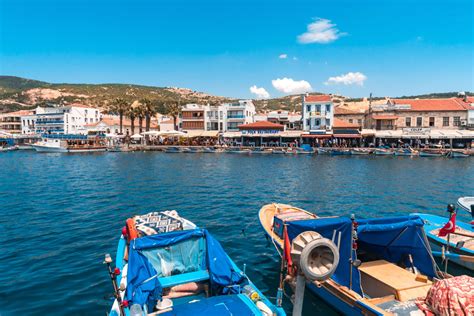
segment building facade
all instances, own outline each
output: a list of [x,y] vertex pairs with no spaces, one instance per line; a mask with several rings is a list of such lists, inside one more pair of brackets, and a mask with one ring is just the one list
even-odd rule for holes
[[13,112],[0,114],[0,130],[11,134],[18,134],[22,133],[22,116],[25,116],[30,115],[34,112],[25,110],[21,110],[19,111]]
[[319,133],[323,134],[332,132],[332,127],[334,115],[334,105],[329,95],[304,95],[302,102],[302,114],[303,130],[312,133]]
[[22,134],[87,134],[87,130],[86,125],[99,122],[102,115],[99,109],[93,108],[78,104],[65,106],[48,108],[44,107],[37,107],[32,115],[26,115],[21,117],[21,122]]
[[204,130],[205,126],[205,106],[197,104],[187,104],[182,108],[181,113],[181,130]]
[[335,106],[334,116],[334,120],[338,119],[349,124],[354,124],[358,126],[359,128],[363,128],[364,127],[365,117],[365,112],[358,112],[354,111],[338,106],[336,108]]

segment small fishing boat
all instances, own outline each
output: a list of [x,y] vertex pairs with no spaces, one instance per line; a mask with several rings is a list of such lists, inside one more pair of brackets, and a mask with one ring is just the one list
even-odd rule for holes
[[273,203],[263,206],[259,212],[259,218],[261,225],[278,252],[282,252],[283,257],[281,274],[287,273],[281,279],[288,283],[295,290],[295,298],[293,306],[293,315],[298,315],[301,310],[302,301],[299,294],[304,293],[305,283],[307,288],[338,311],[346,315],[409,315],[413,312],[421,312],[416,300],[425,297],[435,281],[444,277],[438,271],[423,229],[424,221],[416,215],[387,218],[355,220],[355,217],[320,217],[299,208],[289,205]]
[[368,149],[360,148],[353,148],[355,149],[351,149],[351,154],[354,155],[368,155],[372,152]]
[[249,153],[252,154],[272,154],[272,150],[270,149],[263,148],[259,147],[254,147],[256,148],[252,148]]
[[344,149],[339,148],[335,149],[331,149],[330,151],[330,154],[334,156],[337,155],[351,155],[351,150],[347,149]]
[[203,151],[202,148],[193,146],[194,147],[190,147],[187,149],[190,149],[186,152],[191,153],[199,153]]
[[390,149],[381,148],[377,148],[374,153],[376,154],[374,155],[394,155],[394,152]]
[[419,156],[422,157],[442,157],[446,155],[446,154],[444,151],[440,150],[432,150],[424,149],[419,152]]
[[448,151],[447,157],[452,158],[466,158],[470,156],[467,152],[461,151],[450,151],[449,153]]
[[457,201],[457,203],[460,208],[461,209],[468,212],[474,219],[474,197],[460,197]]
[[285,150],[284,150],[280,148],[275,148],[273,149],[272,150],[272,154],[285,154]]
[[9,146],[7,147],[0,147],[0,152],[5,152],[18,150],[19,148],[16,146]]
[[419,152],[410,148],[400,148],[402,149],[395,150],[394,155],[397,156],[418,156]]
[[319,147],[318,149],[317,147],[317,151],[316,149],[318,155],[325,155],[330,154],[330,150],[329,148],[325,148]]
[[212,147],[204,147],[202,150],[203,153],[215,153],[217,152],[216,148]]
[[[474,234],[471,225],[460,221],[456,219],[456,224],[455,233],[449,234],[449,254],[446,253],[448,244],[448,238],[438,236],[439,230],[447,223],[449,219],[445,217],[430,214],[414,213],[413,215],[418,216],[424,220],[424,229],[432,250],[436,254],[440,256],[444,256],[451,261],[468,269],[474,270]],[[443,252],[443,248],[446,250]]]
[[237,147],[229,147],[231,148],[226,148],[225,152],[231,154],[248,154],[250,153],[250,149]]
[[280,316],[285,315],[284,309],[274,306],[235,264],[226,253],[220,244],[207,230],[198,228],[195,224],[183,218],[175,211],[165,211],[145,214],[127,219],[118,243],[115,268],[112,268],[112,259],[109,254],[105,256],[105,261],[114,289],[114,299],[109,316],[135,316],[158,315],[172,316],[185,315],[237,315]]
[[164,151],[164,152],[169,153],[180,153],[181,151],[179,147],[167,147]]

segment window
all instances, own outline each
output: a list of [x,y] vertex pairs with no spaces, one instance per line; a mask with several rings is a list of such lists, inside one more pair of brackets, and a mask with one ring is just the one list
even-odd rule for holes
[[320,120],[319,119],[315,119],[315,125],[318,126],[321,124]]
[[326,104],[326,112],[330,112],[331,108],[331,105],[330,104]]
[[421,127],[422,125],[422,117],[417,117],[416,123],[417,125],[417,127]]
[[362,119],[358,119],[358,124],[361,125],[362,125]]
[[328,127],[332,126],[331,125],[331,120],[330,119],[326,119],[327,128]]
[[449,117],[443,117],[443,126],[449,126]]
[[349,119],[349,123],[353,123],[353,119]]
[[310,119],[307,119],[306,122],[307,125],[310,126]]
[[311,105],[307,105],[307,112],[311,112]]
[[430,127],[434,127],[435,125],[435,117],[429,117],[429,125]]
[[411,117],[406,117],[406,127],[411,127]]
[[458,116],[454,117],[453,118],[453,125],[456,126],[460,126],[460,117]]
[[316,105],[316,112],[321,112],[321,105]]

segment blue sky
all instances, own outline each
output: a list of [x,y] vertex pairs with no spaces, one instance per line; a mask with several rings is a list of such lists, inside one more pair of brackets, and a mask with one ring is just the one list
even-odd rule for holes
[[[132,83],[149,85],[185,87],[214,94],[243,98],[257,96],[249,91],[253,85],[261,98],[267,93],[272,97],[309,90],[359,97],[366,96],[371,92],[376,96],[396,96],[432,92],[474,90],[473,0],[357,0],[269,1],[253,0],[238,1],[226,0],[215,1],[147,0],[0,0],[0,74],[19,76],[52,82],[87,83]],[[311,32],[307,25],[313,25]]]

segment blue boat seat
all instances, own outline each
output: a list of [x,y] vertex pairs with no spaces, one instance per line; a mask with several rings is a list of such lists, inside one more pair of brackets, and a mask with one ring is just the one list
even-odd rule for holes
[[160,278],[159,280],[163,288],[173,287],[174,286],[192,282],[197,282],[204,281],[209,279],[209,272],[206,270],[200,270],[192,272],[191,272],[174,275]]

